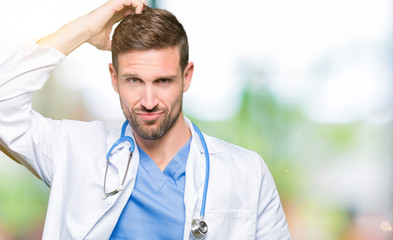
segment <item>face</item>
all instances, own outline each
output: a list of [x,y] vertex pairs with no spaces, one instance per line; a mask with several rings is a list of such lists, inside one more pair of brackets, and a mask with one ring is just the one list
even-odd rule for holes
[[180,58],[178,48],[167,48],[165,49],[139,50],[121,54],[118,55],[118,68],[116,72],[111,63],[109,67],[112,80],[112,84],[115,90],[119,95],[122,109],[124,114],[129,121],[135,133],[144,139],[151,140],[155,140],[160,138],[171,129],[182,115],[182,100],[183,92],[187,91],[191,81],[193,70],[193,63],[189,63],[183,72],[179,64]]

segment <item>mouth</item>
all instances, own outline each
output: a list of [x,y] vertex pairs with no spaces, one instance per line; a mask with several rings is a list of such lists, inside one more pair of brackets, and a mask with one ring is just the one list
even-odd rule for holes
[[149,122],[157,120],[163,113],[163,111],[146,112],[144,111],[137,111],[136,113],[141,119],[142,117],[142,120]]

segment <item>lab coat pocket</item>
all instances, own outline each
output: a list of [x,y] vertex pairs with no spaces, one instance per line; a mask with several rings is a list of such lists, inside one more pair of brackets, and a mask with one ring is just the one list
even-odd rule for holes
[[211,211],[206,211],[205,220],[208,226],[208,232],[206,238],[208,240],[221,240],[219,239],[232,240],[230,239],[237,240],[241,239],[244,240],[251,239],[255,239],[255,221],[253,221],[253,215],[251,210],[209,210]]

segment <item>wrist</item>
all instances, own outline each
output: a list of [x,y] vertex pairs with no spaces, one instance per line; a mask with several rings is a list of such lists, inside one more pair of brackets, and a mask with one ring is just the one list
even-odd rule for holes
[[54,48],[59,51],[66,55],[70,54],[71,52],[84,43],[89,39],[89,32],[86,27],[85,20],[82,16],[79,18],[74,20],[68,23],[59,29],[55,32],[39,40],[37,44]]

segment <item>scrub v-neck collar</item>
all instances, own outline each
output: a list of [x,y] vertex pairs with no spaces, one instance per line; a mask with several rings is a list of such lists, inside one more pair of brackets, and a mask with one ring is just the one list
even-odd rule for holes
[[185,173],[186,164],[190,148],[192,136],[188,141],[177,153],[171,160],[163,171],[161,171],[155,162],[138,146],[140,157],[140,164],[150,176],[154,182],[157,191],[160,191],[167,181],[171,181],[175,186],[184,190],[185,186],[185,181],[180,181],[182,177]]

